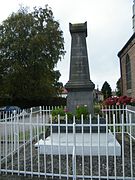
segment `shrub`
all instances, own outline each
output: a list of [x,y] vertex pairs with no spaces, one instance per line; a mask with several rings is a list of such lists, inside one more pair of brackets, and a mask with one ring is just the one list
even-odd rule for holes
[[122,96],[118,97],[110,97],[106,99],[103,103],[103,105],[111,106],[112,105],[135,105],[135,99],[127,96]]
[[61,116],[65,116],[65,113],[63,108],[57,108],[52,111],[52,116],[56,116],[60,115]]
[[66,118],[65,117],[67,113],[67,118],[68,120],[72,120],[73,118],[73,114],[71,112],[67,112],[67,110],[63,108],[56,108],[56,109],[52,111],[52,119],[54,122],[58,122],[58,115],[60,115],[60,120],[65,121]]
[[[60,115],[60,120],[65,120],[65,116],[67,113],[67,117],[69,121],[72,120],[73,120],[73,115],[72,113],[67,111],[66,109],[62,108],[57,108],[52,111],[52,115],[53,121],[57,122],[58,120],[58,115]],[[81,120],[81,115],[83,115],[84,120],[87,119],[89,114],[88,109],[86,106],[79,106],[81,107],[77,107],[74,115],[76,116],[76,119]]]
[[95,104],[94,107],[94,114],[96,115],[100,114],[98,115],[101,115],[101,109],[100,104]]
[[76,108],[75,114],[77,119],[81,119],[81,115],[83,115],[83,119],[87,119],[88,117],[89,111],[88,113],[88,108],[85,106],[80,106]]
[[73,118],[73,114],[70,112],[66,112],[68,120],[72,120]]

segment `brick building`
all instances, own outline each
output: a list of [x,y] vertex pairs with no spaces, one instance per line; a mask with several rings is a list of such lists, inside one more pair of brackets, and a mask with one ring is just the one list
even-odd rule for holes
[[118,54],[118,55],[120,59],[120,63],[121,77],[122,93],[123,95],[132,96],[130,97],[135,97],[135,33],[134,33],[122,49]]
[[120,58],[120,63],[121,79],[121,83],[122,95],[126,95],[135,98],[135,3],[134,1],[133,8],[133,28],[134,32],[133,34],[124,46],[120,51],[118,54],[119,60]]

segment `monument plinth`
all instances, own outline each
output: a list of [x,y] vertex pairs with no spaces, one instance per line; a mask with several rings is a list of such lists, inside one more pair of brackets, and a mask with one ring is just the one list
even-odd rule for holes
[[70,71],[69,80],[65,86],[68,92],[67,99],[67,108],[70,112],[74,112],[77,106],[85,105],[88,107],[89,113],[93,114],[93,90],[95,86],[91,80],[90,79],[89,67],[87,49],[86,39],[87,35],[87,22],[83,23],[77,24],[69,24],[69,27],[71,35],[71,47],[70,66]]

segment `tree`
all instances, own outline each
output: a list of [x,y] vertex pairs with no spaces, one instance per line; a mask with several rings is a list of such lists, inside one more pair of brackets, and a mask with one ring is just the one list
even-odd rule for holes
[[45,8],[34,8],[31,13],[28,8],[20,8],[16,13],[12,13],[0,26],[0,79],[1,83],[0,90],[0,94],[3,96],[8,96],[12,98],[37,98],[48,97],[52,96],[57,95],[62,85],[63,84],[58,82],[60,76],[60,72],[55,70],[54,69],[57,63],[62,57],[65,53],[64,48],[64,42],[63,33],[58,22],[54,20],[54,18],[52,10],[46,4]]
[[108,82],[105,81],[102,87],[101,91],[104,97],[104,99],[105,99],[112,96],[112,91],[110,85],[109,86]]
[[121,78],[119,78],[116,84],[116,94],[117,96],[121,96],[122,95],[121,90]]

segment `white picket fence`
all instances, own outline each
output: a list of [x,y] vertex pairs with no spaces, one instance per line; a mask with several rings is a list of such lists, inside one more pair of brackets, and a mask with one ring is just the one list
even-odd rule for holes
[[[102,109],[102,116],[106,119],[102,124],[98,115],[96,118],[96,123],[92,123],[92,118],[90,115],[86,122],[82,115],[80,123],[74,116],[72,122],[68,123],[69,120],[65,114],[65,120],[61,120],[60,116],[58,116],[57,122],[54,122],[51,113],[51,108],[41,108],[31,109],[27,114],[11,114],[9,117],[5,116],[4,120],[0,120],[0,173],[8,173],[22,175],[26,176],[26,175],[47,177],[63,179],[95,179],[93,178],[102,179],[135,179],[135,112],[128,107],[110,108]],[[43,141],[44,152],[40,153],[40,142],[41,138]],[[118,143],[120,146],[120,155],[117,154]],[[113,138],[110,142],[109,132]],[[58,140],[56,146],[56,139],[55,135],[57,135]],[[80,139],[81,145],[79,146],[78,136]],[[102,141],[106,142],[105,143],[102,149]],[[103,133],[99,131],[103,128]],[[48,153],[47,148],[51,148]],[[104,139],[102,139],[102,135],[104,135]],[[47,145],[49,141],[51,145]],[[72,154],[70,150],[68,150],[72,148]],[[65,146],[62,145],[65,141]],[[62,129],[64,126],[64,133]],[[56,147],[57,152],[54,151]],[[88,138],[85,137],[89,134]],[[70,136],[72,137],[70,142]]]

